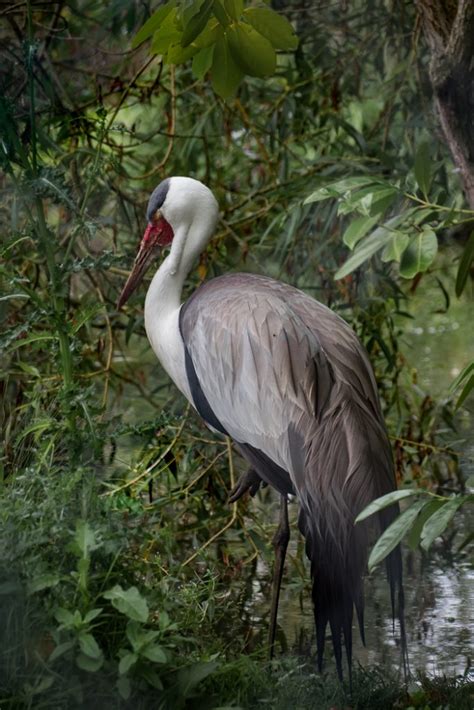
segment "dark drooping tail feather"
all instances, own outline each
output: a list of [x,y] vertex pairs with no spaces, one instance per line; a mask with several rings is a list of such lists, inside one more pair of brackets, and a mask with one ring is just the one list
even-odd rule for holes
[[[312,592],[316,629],[318,668],[322,669],[326,630],[329,625],[338,675],[342,680],[342,646],[344,643],[350,676],[352,657],[352,621],[355,608],[362,640],[365,644],[363,577],[366,568],[371,527],[376,535],[383,531],[398,514],[396,505],[379,513],[379,525],[374,526],[371,519],[354,525],[355,517],[373,500],[395,489],[395,480],[389,443],[384,427],[365,402],[358,403],[340,388],[312,433],[311,440],[303,442],[294,440],[293,445],[304,451],[304,461],[300,454],[295,456],[296,471],[299,463],[301,475],[298,490],[301,504],[299,526],[306,540],[306,551],[310,560],[313,585]],[[392,613],[398,607],[403,648],[406,648],[404,638],[402,568],[400,551],[397,547],[387,559],[386,565],[392,600]]]

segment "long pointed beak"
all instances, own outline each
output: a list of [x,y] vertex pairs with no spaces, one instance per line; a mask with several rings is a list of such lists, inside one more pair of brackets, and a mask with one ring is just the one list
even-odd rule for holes
[[117,308],[119,309],[125,304],[141,282],[147,270],[150,263],[155,256],[156,252],[154,248],[142,242],[134,263],[132,270],[119,297],[117,304]]

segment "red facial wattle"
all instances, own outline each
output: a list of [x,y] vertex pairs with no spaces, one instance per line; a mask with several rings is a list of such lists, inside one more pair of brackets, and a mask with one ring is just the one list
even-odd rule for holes
[[171,225],[161,216],[157,221],[147,225],[144,235],[140,246],[148,248],[156,246],[164,247],[168,245],[172,242],[174,235]]

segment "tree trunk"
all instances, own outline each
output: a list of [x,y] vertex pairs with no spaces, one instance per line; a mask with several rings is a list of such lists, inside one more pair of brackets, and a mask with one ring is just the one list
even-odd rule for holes
[[431,50],[430,77],[433,89],[436,110],[456,167],[461,177],[465,194],[470,207],[474,209],[474,0],[417,0],[425,33]]

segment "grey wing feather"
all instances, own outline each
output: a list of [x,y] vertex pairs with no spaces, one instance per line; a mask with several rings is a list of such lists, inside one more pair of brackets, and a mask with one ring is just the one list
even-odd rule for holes
[[[306,538],[307,553],[311,560],[319,663],[322,658],[326,625],[330,624],[338,670],[341,675],[341,634],[345,640],[347,656],[350,662],[352,609],[355,604],[363,635],[363,608],[362,575],[366,562],[368,538],[368,524],[354,526],[354,518],[371,500],[394,489],[395,483],[390,447],[382,418],[373,372],[367,355],[351,328],[335,313],[297,289],[265,277],[247,274],[232,274],[214,279],[198,289],[183,307],[181,321],[182,336],[204,395],[217,418],[261,476],[281,492],[296,490],[301,506],[300,527]],[[397,588],[402,595],[400,557],[397,549],[387,563],[393,600]],[[380,527],[385,528],[397,513],[393,507],[379,517]]]

